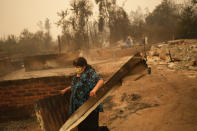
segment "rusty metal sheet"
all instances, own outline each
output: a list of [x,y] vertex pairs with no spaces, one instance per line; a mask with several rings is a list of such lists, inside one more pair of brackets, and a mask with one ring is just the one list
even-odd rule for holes
[[68,118],[68,107],[69,95],[67,94],[63,96],[62,95],[54,96],[43,99],[42,99],[38,101],[34,104],[35,108],[36,115],[39,122],[42,130],[45,131],[58,131],[60,128],[65,122]]

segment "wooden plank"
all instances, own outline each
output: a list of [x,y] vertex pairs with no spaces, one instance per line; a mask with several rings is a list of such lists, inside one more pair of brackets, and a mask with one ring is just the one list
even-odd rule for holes
[[[139,54],[138,52],[137,54],[130,58],[126,64],[125,64],[110,78],[98,92],[96,98],[91,97],[77,110],[73,113],[73,114],[60,129],[59,131],[70,131],[76,127],[94,110],[95,110],[98,105],[101,104],[106,97],[110,90],[112,90],[115,86],[121,82],[123,78],[129,75],[132,75],[136,73],[139,73],[147,69],[147,67],[146,63]],[[139,67],[141,68],[138,68]]]

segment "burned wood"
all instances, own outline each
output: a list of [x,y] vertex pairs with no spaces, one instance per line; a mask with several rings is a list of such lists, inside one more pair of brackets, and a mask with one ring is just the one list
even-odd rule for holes
[[170,50],[169,51],[170,62],[174,62],[174,60],[172,58]]

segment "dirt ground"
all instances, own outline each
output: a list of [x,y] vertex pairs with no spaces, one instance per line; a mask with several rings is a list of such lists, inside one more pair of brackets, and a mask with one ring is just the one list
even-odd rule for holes
[[0,124],[0,131],[41,131],[39,124],[35,119],[28,119],[26,120],[12,121],[1,123]]
[[[139,131],[196,131],[197,129],[197,73],[193,71],[183,70],[175,71],[171,70],[164,66],[157,66],[153,65],[152,68],[152,75],[147,75],[140,79],[136,81],[131,81],[129,77],[125,78],[121,87],[117,87],[107,98],[104,103],[104,112],[100,114],[100,125],[107,125],[111,131],[132,131],[130,130]],[[20,120],[19,122],[12,122],[7,125],[4,123],[4,131],[11,131],[12,128],[13,131],[40,131],[39,124],[32,120],[26,120],[20,122],[26,123],[22,126],[19,126]],[[14,130],[13,128],[14,126],[16,130]]]
[[[159,65],[155,64],[153,65],[149,65],[152,69],[152,75],[147,75],[138,80],[133,81],[130,76],[124,79],[122,85],[118,87],[112,91],[104,102],[104,112],[100,113],[100,126],[104,125],[109,127],[110,131],[178,131],[197,131],[197,72],[190,70],[174,70],[169,68],[165,65]],[[41,131],[38,124],[35,120],[31,119],[32,120],[26,120],[14,122],[4,123],[0,123],[0,131]],[[118,69],[118,67],[124,63],[130,57],[125,57],[121,59],[116,59],[108,61],[99,62],[94,65],[97,71],[103,75],[105,80]],[[58,73],[61,72],[66,69],[58,69]],[[16,72],[12,77],[16,76]],[[57,72],[56,71],[51,74],[57,73]]]
[[124,80],[122,86],[114,90],[109,96],[106,100],[104,104],[104,113],[100,113],[100,125],[107,125],[111,131],[121,131],[119,130],[128,131],[186,131],[197,131],[197,73],[193,71],[182,70],[178,71],[171,70],[164,66],[152,66],[152,74],[144,77],[136,81],[131,81],[129,77]]

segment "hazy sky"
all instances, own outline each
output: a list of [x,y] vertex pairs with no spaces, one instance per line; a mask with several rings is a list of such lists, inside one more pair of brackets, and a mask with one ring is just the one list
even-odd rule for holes
[[[58,20],[57,12],[63,10],[67,8],[70,0],[0,0],[0,37],[3,37],[8,35],[9,34],[19,35],[21,31],[25,28],[29,29],[30,31],[34,32],[39,29],[38,28],[37,24],[39,20],[43,21],[47,18],[49,18],[52,24],[52,28],[51,32],[54,38],[61,32],[61,29],[58,29],[54,23]],[[160,0],[127,0],[127,3],[125,4],[125,8],[127,12],[130,12],[130,10],[135,10],[139,5],[143,10],[146,6],[147,7],[152,11],[156,5],[157,5],[162,1]],[[122,5],[122,2],[126,0],[117,0],[118,4]]]

